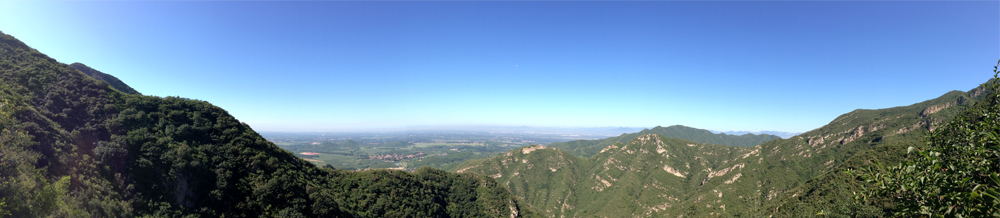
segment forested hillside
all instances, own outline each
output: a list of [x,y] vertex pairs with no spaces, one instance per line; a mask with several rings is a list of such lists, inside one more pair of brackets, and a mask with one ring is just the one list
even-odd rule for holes
[[651,129],[645,129],[637,133],[625,134],[615,137],[597,140],[578,140],[566,142],[549,144],[548,147],[563,149],[577,156],[584,157],[590,157],[596,154],[601,150],[606,147],[616,143],[625,143],[639,136],[650,134],[656,134],[671,138],[677,138],[691,140],[696,142],[723,145],[743,147],[750,147],[761,144],[765,142],[781,138],[777,136],[765,134],[758,135],[750,134],[741,135],[715,134],[707,130],[700,129],[679,125],[673,125],[675,126],[663,127],[658,126]]
[[[414,172],[379,170],[355,172],[315,166],[272,144],[224,110],[207,102],[177,97],[143,96],[116,78],[80,64],[61,64],[10,36],[0,33],[0,217],[495,217],[673,217],[740,216],[804,217],[813,216],[856,217],[944,215],[995,216],[1000,205],[1000,175],[997,170],[999,124],[996,92],[983,86],[966,92],[956,91],[913,105],[874,110],[856,110],[840,116],[824,126],[788,139],[767,135],[730,136],[682,126],[660,127],[601,140],[584,140],[522,147],[495,157],[464,162],[452,173],[425,167]],[[356,146],[357,142],[346,141],[335,146]]]
[[[862,142],[838,148],[841,157],[836,159],[839,164],[800,185],[777,196],[775,201],[768,202],[766,206],[761,207],[758,213],[775,215],[781,217],[794,217],[810,214],[822,213],[833,216],[855,217],[865,215],[876,216],[891,212],[891,209],[861,205],[853,200],[854,193],[862,192],[867,183],[857,175],[845,173],[845,171],[857,169],[870,165],[872,161],[893,165],[905,159],[908,147],[926,147],[925,139],[928,134],[947,124],[958,115],[980,105],[983,99],[989,97],[992,92],[981,86],[967,92],[953,91],[935,99],[909,106],[878,110],[860,110],[840,116],[834,122],[846,120],[880,119],[884,122],[875,122],[852,132],[859,133],[847,138],[856,138]],[[828,125],[817,130],[830,129]]]
[[0,33],[0,140],[0,217],[138,217],[142,216],[201,217],[512,217],[531,216],[531,211],[523,209],[506,189],[491,178],[468,173],[458,174],[422,167],[414,173],[386,170],[355,172],[316,167],[269,142],[222,109],[203,101],[182,98],[142,96],[90,77],[74,67],[60,63],[29,47],[11,36]]
[[72,67],[95,79],[106,82],[112,87],[122,92],[129,94],[141,94],[120,80],[116,77],[99,71],[89,67],[81,63],[74,63],[69,65]]
[[882,212],[889,215],[903,217],[1000,217],[1000,161],[1000,86],[997,82],[1000,78],[999,63],[994,68],[994,78],[992,83],[984,84],[983,89],[992,91],[987,97],[957,116],[949,123],[932,132],[925,140],[926,146],[908,146],[905,151],[906,157],[898,164],[878,158],[872,158],[870,163],[845,172],[851,175],[857,175],[865,180],[865,189],[854,195],[860,205],[868,206],[893,205],[885,208]]
[[980,87],[967,92],[953,91],[935,99],[907,106],[875,110],[857,110],[840,116],[825,126],[788,139],[777,139],[749,148],[707,144],[649,134],[634,138],[625,143],[617,142],[599,150],[591,158],[578,158],[561,149],[541,147],[525,147],[494,158],[466,162],[456,168],[460,172],[473,172],[492,176],[530,206],[548,217],[686,216],[691,217],[718,216],[761,216],[800,217],[817,215],[849,217],[886,214],[882,207],[857,203],[852,199],[863,179],[844,173],[846,169],[868,164],[873,157],[889,163],[898,162],[904,157],[907,147],[921,144],[925,135],[941,126],[985,97],[988,91]]
[[[748,148],[698,143],[684,139],[668,138],[653,133],[633,139],[627,143],[617,143],[604,149],[592,158],[579,158],[560,149],[537,146],[524,147],[493,158],[467,162],[457,167],[459,172],[472,172],[489,175],[508,187],[516,196],[541,213],[551,217],[674,217],[688,214],[682,207],[691,202],[702,202],[690,198],[710,178],[732,182],[740,178],[731,174],[722,178],[732,168],[721,168],[729,163],[753,155],[752,150]],[[704,213],[700,216],[717,215],[712,213]]]

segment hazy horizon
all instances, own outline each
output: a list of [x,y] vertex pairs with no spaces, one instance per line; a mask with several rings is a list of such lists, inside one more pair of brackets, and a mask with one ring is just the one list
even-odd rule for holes
[[953,90],[966,91],[987,80],[1000,52],[1000,1],[938,2],[833,1],[827,2],[768,1],[698,2],[431,2],[305,1],[301,2],[191,1],[135,2],[123,1],[0,1],[0,29],[62,63],[79,62],[117,77],[145,95],[176,96],[207,101],[222,108],[259,131],[318,132],[336,130],[396,129],[418,126],[528,126],[546,128],[688,126],[708,130],[805,132],[825,125],[838,116],[856,109],[877,109],[908,105],[935,98]]
[[[607,135],[618,135],[622,133],[634,133],[646,129],[654,128],[657,126],[647,127],[632,127],[616,126],[594,127],[569,127],[547,126],[508,126],[486,125],[415,125],[413,126],[370,128],[314,129],[278,128],[275,130],[257,130],[258,132],[275,133],[307,133],[311,134],[334,133],[375,133],[384,132],[388,133],[411,132],[425,132],[442,131],[465,132],[490,132],[492,131],[499,132],[545,133],[562,134],[584,134]],[[700,128],[695,126],[681,125],[693,128],[707,130],[717,134],[720,133],[739,133],[762,134],[769,132],[778,132],[794,134],[803,133],[801,132],[791,132],[771,130],[716,130]]]

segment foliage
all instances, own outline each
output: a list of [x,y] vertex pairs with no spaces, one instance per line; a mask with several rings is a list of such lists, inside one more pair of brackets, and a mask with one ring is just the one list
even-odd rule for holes
[[140,93],[123,82],[116,77],[99,71],[81,63],[74,63],[69,65],[70,66],[97,80],[107,83],[113,88],[119,91],[123,92],[127,94],[142,94]]
[[8,35],[0,34],[0,174],[0,217],[375,217],[507,217],[534,213],[521,211],[517,201],[491,178],[470,174],[457,174],[425,168],[415,173],[384,170],[358,172],[318,168],[269,142],[224,110],[206,102],[176,97],[163,98],[124,93],[69,66],[55,61]]
[[[707,144],[667,137],[661,138],[663,151],[636,136],[625,142],[617,142],[622,136],[595,141],[611,141],[616,143],[596,150],[591,158],[577,158],[570,152],[550,147],[525,153],[523,148],[483,160],[468,161],[454,168],[455,172],[471,172],[492,176],[530,207],[549,216],[674,216],[683,215],[691,217],[716,216],[744,216],[805,217],[820,215],[830,217],[880,217],[883,209],[882,205],[860,204],[852,201],[853,193],[861,191],[862,180],[840,172],[865,166],[872,158],[894,163],[902,160],[904,154],[898,150],[919,143],[923,136],[984,98],[983,90],[977,88],[967,92],[953,91],[934,99],[906,106],[874,110],[856,110],[842,115],[824,126],[788,139],[776,139],[748,148]],[[684,177],[673,175],[663,167],[669,166]]]
[[997,175],[1000,168],[1000,109],[997,77],[1000,73],[995,66],[993,83],[983,84],[987,89],[992,91],[988,98],[957,117],[951,123],[930,135],[926,138],[927,148],[913,147],[907,148],[908,159],[894,166],[887,166],[876,162],[875,166],[866,168],[863,178],[874,187],[858,195],[858,199],[871,203],[888,203],[894,205],[889,211],[897,216],[968,217],[1000,217],[1000,180]]
[[[653,216],[659,217],[685,215],[684,200],[695,193],[706,182],[705,178],[713,168],[717,169],[729,165],[725,163],[750,150],[746,148],[706,144],[680,139],[663,137],[655,134],[650,134],[635,138],[627,143],[618,143],[591,158],[580,158],[563,150],[541,146],[526,146],[489,159],[467,162],[455,168],[462,172],[472,172],[496,177],[501,184],[506,184],[513,194],[536,210],[550,216],[592,217]],[[722,183],[733,178],[736,172],[711,180],[712,183]],[[664,170],[664,164],[680,171],[680,175]],[[706,215],[710,212],[722,212],[717,203],[709,212],[699,214]]]
[[[980,86],[967,92],[953,91],[945,94],[938,98],[907,106],[875,110],[858,110],[842,115],[824,127],[805,133],[801,136],[826,146],[828,150],[822,152],[821,156],[800,162],[801,167],[795,171],[812,173],[799,173],[802,182],[783,191],[756,210],[755,214],[765,214],[776,217],[793,217],[812,216],[821,211],[828,217],[882,217],[884,209],[889,210],[893,205],[889,202],[874,204],[857,203],[853,199],[854,193],[863,192],[867,182],[857,174],[852,175],[844,172],[864,168],[871,165],[872,161],[890,165],[898,163],[906,158],[906,148],[912,146],[923,147],[922,139],[933,130],[939,129],[950,120],[987,97],[988,90]],[[848,138],[854,138],[850,143],[840,143]],[[840,138],[841,133],[847,133],[845,138]],[[832,161],[827,166],[824,161]]]
[[[749,148],[709,144],[655,135],[650,132],[595,141],[582,141],[573,154],[555,148],[525,147],[491,158],[462,163],[451,173],[424,167],[413,173],[392,170],[348,171],[316,167],[269,142],[222,109],[203,101],[172,97],[164,98],[127,94],[68,65],[61,64],[9,36],[0,35],[0,217],[385,217],[408,216],[418,217],[577,216],[755,216],[772,215],[780,217],[823,216],[845,217],[878,216],[887,211],[900,216],[915,216],[920,213],[948,216],[987,216],[996,213],[997,165],[997,93],[983,95],[985,89],[950,92],[938,98],[909,106],[875,110],[858,110],[842,115],[825,126],[789,139],[774,139]],[[868,179],[878,185],[866,192],[857,177],[839,172],[866,167],[877,163]],[[844,200],[848,194],[861,192],[866,201],[861,204]],[[926,146],[913,145],[928,132],[933,132]],[[589,159],[573,156],[586,152],[593,154]],[[908,160],[902,148],[912,147]],[[957,116],[952,124],[940,126]]]
[[[115,216],[104,211],[120,209],[113,203],[122,199],[104,199],[112,194],[102,196],[82,192],[82,190],[103,191],[109,188],[107,184],[95,183],[89,179],[100,177],[92,160],[85,154],[91,146],[92,139],[101,138],[102,123],[98,121],[106,117],[94,103],[107,101],[102,91],[108,89],[94,84],[94,80],[84,76],[66,77],[61,75],[77,71],[70,67],[60,64],[6,35],[0,35],[0,92],[0,98],[3,104],[0,108],[0,189],[0,198],[5,199],[3,214],[15,217],[76,216],[89,210],[98,216]],[[86,204],[104,205],[100,208],[80,209]]]

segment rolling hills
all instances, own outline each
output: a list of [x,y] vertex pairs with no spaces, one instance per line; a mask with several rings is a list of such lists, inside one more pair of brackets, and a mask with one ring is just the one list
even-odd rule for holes
[[424,167],[414,172],[379,170],[357,172],[316,167],[269,142],[223,109],[203,101],[174,97],[156,97],[139,95],[116,79],[79,64],[72,66],[60,63],[8,35],[0,33],[0,178],[0,217],[369,217],[530,217],[533,212],[520,206],[510,193],[491,178],[470,173],[456,174]]
[[317,167],[268,142],[246,124],[208,102],[177,97],[144,96],[115,78],[81,64],[63,65],[10,36],[0,33],[0,217],[485,217],[671,217],[752,216],[797,217],[822,215],[844,217],[879,216],[892,211],[892,205],[859,205],[850,198],[865,185],[861,177],[843,172],[868,166],[873,161],[890,164],[904,160],[907,147],[926,148],[923,138],[961,115],[981,119],[967,111],[997,100],[982,86],[966,92],[956,91],[913,105],[874,110],[857,110],[841,115],[823,127],[786,139],[765,135],[730,136],[682,126],[660,127],[601,140],[584,140],[522,147],[490,158],[464,162],[449,172],[425,167],[413,172],[385,170],[349,171]]
[[655,217],[678,216],[677,210],[704,182],[703,178],[717,176],[712,171],[753,151],[748,148],[698,143],[693,141],[665,137],[655,134],[647,134],[633,139],[627,143],[617,143],[606,148],[591,158],[580,158],[559,149],[537,146],[523,147],[494,158],[468,162],[456,168],[461,172],[471,172],[492,176],[505,185],[522,200],[544,214],[555,217],[565,216],[570,217]]
[[625,134],[615,137],[597,140],[577,140],[573,141],[549,144],[548,147],[563,149],[575,155],[582,157],[590,157],[596,154],[602,149],[615,143],[626,143],[632,139],[643,135],[654,134],[672,138],[688,139],[696,142],[723,145],[743,147],[751,147],[769,141],[781,138],[777,136],[765,134],[756,135],[752,134],[736,135],[730,135],[722,133],[716,135],[710,131],[679,125],[664,127],[658,126],[651,129],[645,129],[637,133]]
[[581,158],[558,148],[538,146],[523,147],[493,158],[466,162],[455,168],[457,172],[471,172],[490,176],[509,188],[516,197],[548,217],[640,217],[769,216],[790,217],[813,216],[822,211],[831,216],[857,216],[864,213],[879,214],[882,209],[854,205],[851,197],[862,181],[841,172],[846,168],[862,166],[874,158],[890,163],[901,160],[907,146],[920,146],[923,137],[986,96],[987,91],[980,86],[968,92],[952,91],[934,99],[906,106],[875,110],[856,110],[840,116],[824,126],[788,139],[776,139],[749,148],[700,143],[647,132],[622,143],[620,137],[605,139],[614,143],[597,151],[591,158]]

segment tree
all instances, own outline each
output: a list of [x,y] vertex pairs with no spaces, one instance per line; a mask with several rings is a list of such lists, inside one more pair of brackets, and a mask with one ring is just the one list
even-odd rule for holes
[[873,186],[856,196],[857,200],[870,204],[888,203],[892,205],[887,210],[897,216],[966,217],[1000,217],[1000,149],[1000,81],[998,81],[1000,62],[994,68],[994,79],[984,85],[984,92],[991,92],[987,98],[957,117],[948,125],[932,132],[925,140],[928,146],[924,148],[912,147],[907,148],[908,159],[895,166],[884,166],[876,161],[870,167],[863,169],[862,177]]

